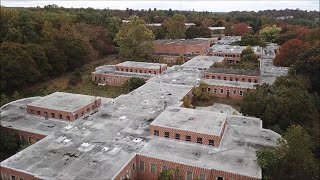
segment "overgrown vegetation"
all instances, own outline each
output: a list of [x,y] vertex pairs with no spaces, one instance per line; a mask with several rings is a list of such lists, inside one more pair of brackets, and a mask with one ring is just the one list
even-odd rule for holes
[[179,180],[183,179],[183,176],[181,174],[180,169],[177,168],[173,169],[163,170],[159,175],[157,179],[160,180]]
[[125,82],[124,86],[127,92],[130,92],[145,84],[145,80],[143,78],[133,77],[129,79]]
[[18,152],[27,147],[30,145],[27,141],[24,140],[20,141],[19,137],[13,133],[5,132],[2,130],[0,133],[0,161],[2,161]]

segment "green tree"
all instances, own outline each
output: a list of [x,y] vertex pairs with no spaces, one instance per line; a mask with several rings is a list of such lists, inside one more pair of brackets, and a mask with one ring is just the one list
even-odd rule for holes
[[72,86],[76,86],[77,84],[82,82],[83,78],[82,80],[82,76],[81,73],[79,69],[75,69],[71,75],[69,79],[68,84]]
[[309,136],[307,132],[300,126],[293,125],[289,127],[284,135],[284,140],[279,140],[276,147],[266,147],[262,148],[257,151],[257,162],[261,167],[263,171],[264,179],[290,179],[306,179],[315,180],[319,178],[319,163],[314,157],[312,152],[313,146]]
[[129,18],[130,22],[129,23],[123,24],[123,26],[116,36],[115,40],[119,44],[120,48],[120,55],[125,58],[129,58],[135,60],[145,60],[148,55],[148,54],[152,52],[154,47],[154,42],[155,38],[151,30],[149,30],[146,26],[145,22],[142,20],[137,16],[132,16]]
[[185,63],[185,58],[183,54],[181,54],[177,57],[176,62],[178,65],[183,65],[181,64]]
[[10,91],[16,88],[26,84],[30,82],[33,82],[39,79],[40,75],[37,65],[30,55],[25,49],[25,46],[20,44],[9,42],[5,42],[0,45],[0,51],[1,73],[1,88],[2,92]]
[[162,171],[159,175],[157,179],[160,180],[179,180],[183,179],[183,176],[182,176],[180,171],[179,168],[174,168],[176,169],[171,169]]
[[281,28],[274,26],[270,27],[266,27],[263,29],[259,31],[259,33],[260,37],[264,39],[265,41],[270,42],[275,42],[277,38],[281,31]]
[[107,36],[109,38],[109,42],[114,42],[116,35],[119,31],[121,28],[121,19],[120,19],[117,17],[112,17],[110,20],[109,24],[108,25],[108,32],[109,32]]
[[311,86],[311,90],[316,92],[320,95],[320,41],[318,41],[315,45],[306,50],[301,56],[299,56],[292,69],[292,73],[295,74],[304,75],[304,76],[309,78],[310,80]]
[[185,16],[175,13],[174,16],[165,22],[164,25],[166,29],[166,38],[169,39],[185,39],[186,37],[186,29],[185,24],[186,20]]
[[263,40],[257,35],[251,35],[247,33],[242,36],[241,41],[236,42],[235,44],[242,46],[259,46],[263,47],[266,46],[266,42]]
[[133,77],[129,79],[125,82],[124,86],[127,91],[130,92],[145,84],[145,80],[141,78],[135,77]]
[[2,93],[1,92],[0,106],[0,107],[8,103],[9,101],[9,100],[6,94]]
[[243,69],[248,69],[259,70],[259,66],[258,55],[254,54],[254,53],[251,46],[247,46],[245,50],[244,49],[240,56],[241,57],[240,60],[239,67]]
[[198,87],[194,87],[192,90],[192,104],[198,106],[196,105],[204,104],[211,100],[212,99],[212,95],[208,91],[208,84],[204,82],[200,82],[199,86]]

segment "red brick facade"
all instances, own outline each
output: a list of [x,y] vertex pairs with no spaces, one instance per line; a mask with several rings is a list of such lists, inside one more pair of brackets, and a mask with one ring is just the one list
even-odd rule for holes
[[97,98],[96,100],[85,106],[84,106],[77,110],[73,112],[70,112],[52,109],[45,108],[28,105],[27,106],[27,112],[30,114],[46,117],[60,119],[69,121],[73,121],[87,114],[101,106],[101,98]]
[[135,154],[134,157],[128,162],[130,163],[126,163],[128,164],[124,166],[122,170],[118,173],[114,179],[116,180],[133,179],[137,179],[137,173],[138,169],[137,164],[137,157]]
[[[217,180],[219,177],[224,179],[222,180],[259,180],[255,178],[227,172],[193,166],[188,165],[150,157],[137,154],[136,157],[132,159],[116,177],[115,180],[122,180],[122,177],[126,177],[127,172],[131,173],[131,179],[144,180],[156,180],[160,174],[163,168],[172,169],[178,169],[181,177],[182,175],[182,179],[187,179],[187,173],[189,174],[191,179],[198,179],[200,180],[200,176],[206,180]],[[133,171],[133,164],[135,164],[135,171]],[[152,163],[153,168],[150,167]],[[136,163],[132,160],[135,159]]]
[[21,141],[24,140],[28,141],[29,143],[38,141],[47,136],[45,135],[32,132],[25,131],[16,129],[13,128],[0,126],[1,127],[1,131],[3,132],[12,133],[18,136]]
[[241,75],[235,74],[216,73],[209,72],[205,72],[204,75],[205,79],[215,79],[219,80],[234,81],[248,82],[255,83],[259,83],[260,81],[260,76]]
[[[153,136],[158,136],[166,138],[181,140],[182,141],[188,141],[194,143],[218,147],[220,144],[221,140],[224,130],[226,123],[223,124],[222,130],[219,136],[212,135],[194,132],[183,130],[166,127],[162,127],[158,126],[150,125],[150,135]],[[165,135],[165,133],[169,133],[169,135],[167,138]],[[179,135],[179,139],[175,137],[178,135]],[[201,144],[200,142],[198,138],[201,138]],[[187,136],[191,137],[190,138],[189,140]],[[157,131],[157,134],[155,134],[155,131]]]
[[1,166],[1,180],[41,180],[41,179],[34,176],[34,175],[19,171],[4,167]]
[[154,53],[159,54],[173,54],[177,55],[181,54],[188,55],[196,54],[201,55],[205,54],[210,45],[209,41],[206,43],[201,43],[197,44],[191,43],[155,43]]
[[253,89],[241,87],[232,87],[224,86],[212,85],[208,85],[208,91],[212,94],[217,97],[225,98],[230,97],[228,98],[239,100],[243,99],[245,93],[249,92],[249,91],[253,90]]
[[131,72],[137,73],[152,74],[162,74],[167,68],[167,66],[161,65],[161,69],[160,70],[160,66],[159,64],[159,68],[140,68],[136,67],[122,66],[117,65],[115,66],[116,70],[116,71]]

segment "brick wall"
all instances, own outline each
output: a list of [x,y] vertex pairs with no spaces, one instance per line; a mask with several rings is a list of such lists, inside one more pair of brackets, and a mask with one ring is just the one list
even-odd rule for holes
[[224,130],[225,126],[225,122],[222,128],[221,134],[218,136],[206,134],[193,132],[177,129],[166,127],[162,127],[158,126],[150,125],[150,135],[153,136],[154,134],[154,130],[158,130],[159,132],[159,136],[165,138],[165,132],[169,132],[169,136],[168,138],[172,139],[176,139],[176,134],[179,134],[180,136],[180,140],[182,141],[186,141],[186,136],[191,136],[191,141],[189,142],[196,143],[197,143],[197,139],[200,138],[202,138],[202,144],[205,145],[209,145],[209,140],[214,140],[214,145],[212,146],[219,147]]
[[129,179],[137,179],[137,173],[138,169],[136,157],[137,157],[135,154],[134,156],[122,169],[115,177],[114,179],[116,180]]
[[260,82],[260,76],[253,76],[245,75],[229,74],[219,73],[205,72],[204,75],[205,79],[216,79],[220,80],[235,81],[247,82],[258,83]]
[[87,114],[101,106],[101,98],[98,98],[97,100],[90,103],[73,112],[70,112],[52,109],[45,108],[28,105],[27,106],[27,112],[30,114],[46,117],[65,120],[69,121],[73,121],[86,114]]
[[205,54],[210,45],[209,41],[208,43],[196,44],[186,44],[168,43],[156,43],[155,46],[154,53],[161,54],[185,54],[183,55],[190,54]]
[[[174,169],[178,168],[180,176],[182,176],[182,179],[186,179],[186,176],[188,171],[192,173],[192,179],[199,179],[200,175],[204,175],[206,180],[215,180],[219,177],[223,177],[224,179],[225,180],[258,180],[258,178],[255,178],[227,172],[193,166],[188,165],[160,159],[155,158],[137,154],[135,159],[136,161],[136,170],[135,172],[138,180],[156,180],[160,174],[162,170],[163,166],[165,166],[169,169]],[[122,178],[121,177],[120,173],[122,174],[127,172],[127,170],[132,170],[132,159],[119,174],[116,176],[115,180],[119,180]],[[151,173],[151,163],[155,165],[155,173]],[[142,170],[141,168],[140,170],[140,161],[142,161],[144,165]],[[135,176],[134,178],[131,179],[135,179]]]
[[[212,85],[208,85],[208,91],[213,95],[217,97],[227,98],[228,97],[232,99],[241,100],[243,99],[245,93],[249,92],[250,91],[254,89],[243,88],[241,87],[232,87],[222,86]],[[222,89],[222,93],[221,91]],[[229,94],[228,92],[229,90]]]
[[11,133],[16,134],[20,140],[25,140],[29,142],[33,142],[43,139],[43,138],[47,136],[46,135],[30,132],[22,130],[20,130],[8,127],[0,126],[2,132]]
[[160,66],[159,64],[159,68],[139,68],[135,67],[121,66],[116,65],[116,67],[115,65],[116,71],[131,72],[147,74],[162,74],[167,68],[167,66],[165,65],[161,65],[161,72],[160,70]]
[[40,180],[40,178],[38,178],[31,174],[25,173],[27,172],[22,172],[17,170],[9,169],[11,168],[3,167],[1,165],[0,169],[1,167],[1,180],[13,180],[11,179],[20,180]]

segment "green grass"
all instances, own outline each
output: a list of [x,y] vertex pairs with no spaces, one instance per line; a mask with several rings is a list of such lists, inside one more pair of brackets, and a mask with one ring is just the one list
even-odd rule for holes
[[195,106],[204,107],[211,106],[215,103],[219,103],[229,105],[235,109],[240,112],[241,106],[242,101],[241,100],[237,100],[229,98],[224,98],[216,97],[212,96],[210,99],[204,102],[197,102],[197,105]]

